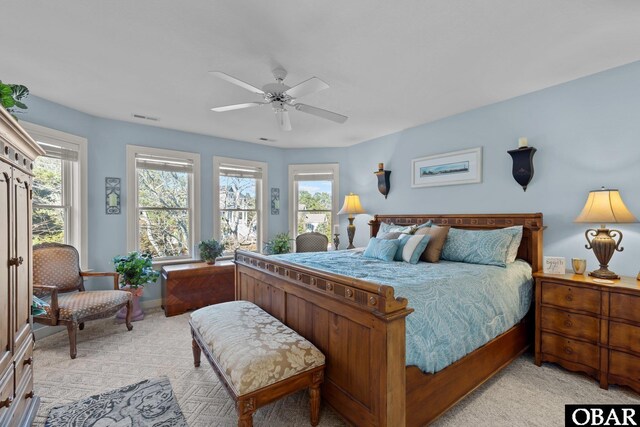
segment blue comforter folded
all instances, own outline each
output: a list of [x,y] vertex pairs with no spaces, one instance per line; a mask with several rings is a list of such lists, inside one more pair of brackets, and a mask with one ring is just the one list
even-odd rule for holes
[[275,256],[286,261],[379,284],[390,285],[395,288],[395,295],[405,297],[415,312],[407,317],[406,334],[406,365],[417,365],[424,372],[437,372],[475,350],[518,323],[526,315],[532,300],[532,271],[530,265],[520,260],[503,267],[443,261],[436,264],[421,262],[415,265],[402,262],[386,262],[364,257],[357,251],[333,251],[329,252],[287,254]]

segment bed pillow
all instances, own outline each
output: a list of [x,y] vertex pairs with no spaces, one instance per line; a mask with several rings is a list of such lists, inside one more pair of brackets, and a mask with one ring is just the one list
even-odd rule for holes
[[374,237],[370,239],[370,240],[366,249],[363,254],[363,257],[379,259],[385,261],[393,261],[395,255],[397,251],[399,244],[399,240],[396,239],[392,240],[379,239]]
[[395,261],[403,261],[412,264],[417,264],[427,245],[430,239],[430,236],[425,234],[417,235],[408,235],[404,234],[398,239],[399,245],[394,258]]
[[450,230],[441,254],[442,259],[446,260],[476,264],[491,265],[505,267],[508,248],[513,239],[513,233],[503,229],[489,230],[468,230],[452,228]]
[[417,225],[413,227],[414,231],[414,234],[419,230],[426,227],[432,227],[433,223],[433,221],[431,220],[429,220],[425,223],[424,223]]
[[376,238],[380,239],[389,240],[399,239],[403,234],[404,233],[398,232],[391,232],[381,233],[379,232],[376,237]]
[[506,257],[506,263],[508,264],[512,263],[516,260],[518,252],[519,247],[521,243],[523,235],[523,226],[515,226],[501,229],[506,232],[511,233],[512,239],[508,247]]
[[426,247],[420,259],[427,262],[436,263],[440,260],[442,249],[445,243],[450,227],[448,226],[441,226],[433,225],[430,227],[424,227],[417,230],[415,235],[429,235],[430,238]]
[[380,225],[378,232],[376,236],[377,238],[381,238],[384,234],[392,232],[411,234],[412,228],[411,226],[403,226],[395,225],[392,223],[388,224],[383,222]]

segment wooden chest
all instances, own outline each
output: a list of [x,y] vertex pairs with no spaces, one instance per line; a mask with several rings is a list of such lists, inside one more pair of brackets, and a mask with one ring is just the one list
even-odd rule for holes
[[167,317],[181,314],[189,310],[201,308],[213,304],[234,300],[235,292],[234,284],[235,266],[232,261],[219,261],[214,265],[203,263],[195,263],[165,266],[162,269],[162,306]]

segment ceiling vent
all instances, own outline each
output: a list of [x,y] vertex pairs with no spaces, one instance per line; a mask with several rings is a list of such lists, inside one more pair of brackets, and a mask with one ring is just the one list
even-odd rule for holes
[[155,117],[147,116],[133,113],[132,116],[133,117],[137,119],[153,121],[159,121],[159,118]]

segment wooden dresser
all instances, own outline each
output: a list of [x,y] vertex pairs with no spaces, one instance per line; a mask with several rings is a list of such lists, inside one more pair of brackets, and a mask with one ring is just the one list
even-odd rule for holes
[[40,400],[33,394],[33,341],[31,311],[32,287],[32,249],[31,230],[32,162],[38,156],[44,154],[37,144],[1,106],[0,109],[0,426],[15,426],[30,425],[36,413]]
[[608,384],[618,384],[628,386],[640,394],[640,282],[634,278],[624,277],[613,284],[597,284],[590,276],[573,274],[557,275],[536,273],[536,319],[535,342],[535,362],[539,367],[543,361],[554,362],[570,370],[584,372],[598,380],[602,388],[608,388]]
[[210,265],[204,262],[163,266],[162,271],[162,306],[167,317],[184,313],[189,310],[195,309],[218,303],[235,300],[235,264],[231,261],[219,261],[214,265]]

